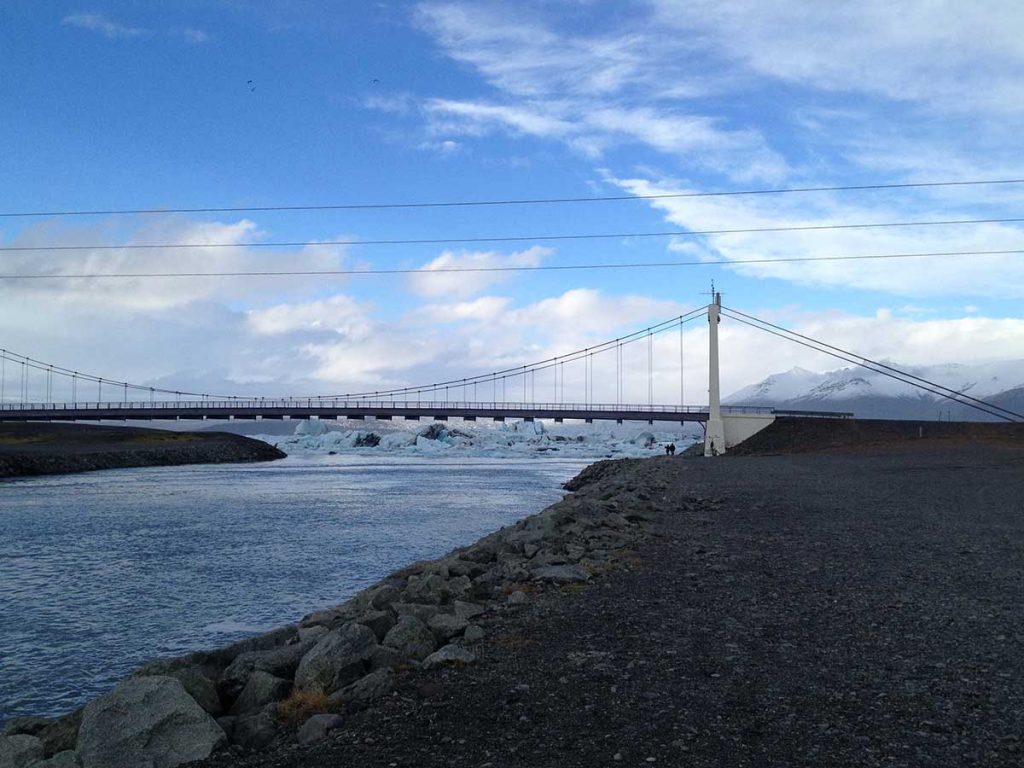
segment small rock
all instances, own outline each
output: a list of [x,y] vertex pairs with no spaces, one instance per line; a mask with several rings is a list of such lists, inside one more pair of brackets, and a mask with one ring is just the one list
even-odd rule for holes
[[44,755],[43,744],[37,737],[26,734],[15,734],[10,736],[0,737],[0,768],[25,768],[42,760]]
[[298,731],[296,738],[299,744],[305,745],[323,740],[329,732],[341,726],[344,721],[341,716],[334,714],[317,714],[309,718]]
[[517,590],[509,594],[506,602],[510,605],[524,605],[530,602],[528,595],[524,591]]
[[480,642],[484,638],[485,634],[484,630],[478,625],[468,625],[463,634],[464,640],[470,643]]
[[446,645],[437,651],[427,656],[424,662],[424,668],[429,669],[453,663],[469,664],[476,661],[476,656],[471,652],[463,647],[455,645]]

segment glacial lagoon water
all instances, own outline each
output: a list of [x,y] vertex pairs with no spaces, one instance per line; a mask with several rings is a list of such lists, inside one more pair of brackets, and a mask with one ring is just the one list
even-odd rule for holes
[[116,681],[147,660],[215,647],[294,621],[316,608],[334,605],[393,570],[420,559],[435,557],[543,508],[562,496],[561,484],[585,466],[589,460],[436,458],[338,456],[296,456],[266,464],[133,469],[0,482],[0,720],[24,714],[59,715],[108,690]]

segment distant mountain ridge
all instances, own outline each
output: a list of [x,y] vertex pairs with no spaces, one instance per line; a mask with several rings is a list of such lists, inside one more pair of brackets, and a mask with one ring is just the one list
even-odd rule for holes
[[[861,418],[983,420],[999,420],[985,413],[860,367],[851,367],[820,373],[797,368],[770,376],[723,399],[723,403],[731,405],[771,406],[788,409],[849,411]],[[1018,413],[1024,413],[1024,359],[973,364],[950,363],[928,366],[907,366],[885,361],[886,365]]]

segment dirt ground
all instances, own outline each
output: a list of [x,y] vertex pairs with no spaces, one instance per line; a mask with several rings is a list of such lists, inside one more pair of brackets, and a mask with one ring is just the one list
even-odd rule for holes
[[816,454],[649,459],[642,464],[656,469],[656,492],[670,501],[654,536],[608,575],[540,595],[524,608],[508,608],[486,622],[479,663],[465,667],[406,673],[395,694],[349,718],[328,740],[307,747],[285,746],[261,754],[215,756],[211,765],[278,766],[650,766],[1021,766],[1024,758],[1024,449],[1012,441],[973,442],[957,439],[921,447],[909,439]]
[[81,424],[0,422],[0,478],[73,472],[125,467],[268,460],[281,458],[285,455],[266,443],[231,434],[210,432],[179,432],[129,427],[113,427]]

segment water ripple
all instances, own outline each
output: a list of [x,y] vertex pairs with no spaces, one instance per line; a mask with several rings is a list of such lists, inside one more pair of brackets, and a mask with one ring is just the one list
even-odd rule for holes
[[136,469],[0,483],[0,722],[14,715],[63,713],[112,687],[116,680],[147,660],[217,646],[292,621],[317,608],[332,605],[406,563],[444,553],[537,510],[560,496],[560,484],[587,463],[578,461],[391,459],[337,456],[308,459],[293,457],[274,464]]

